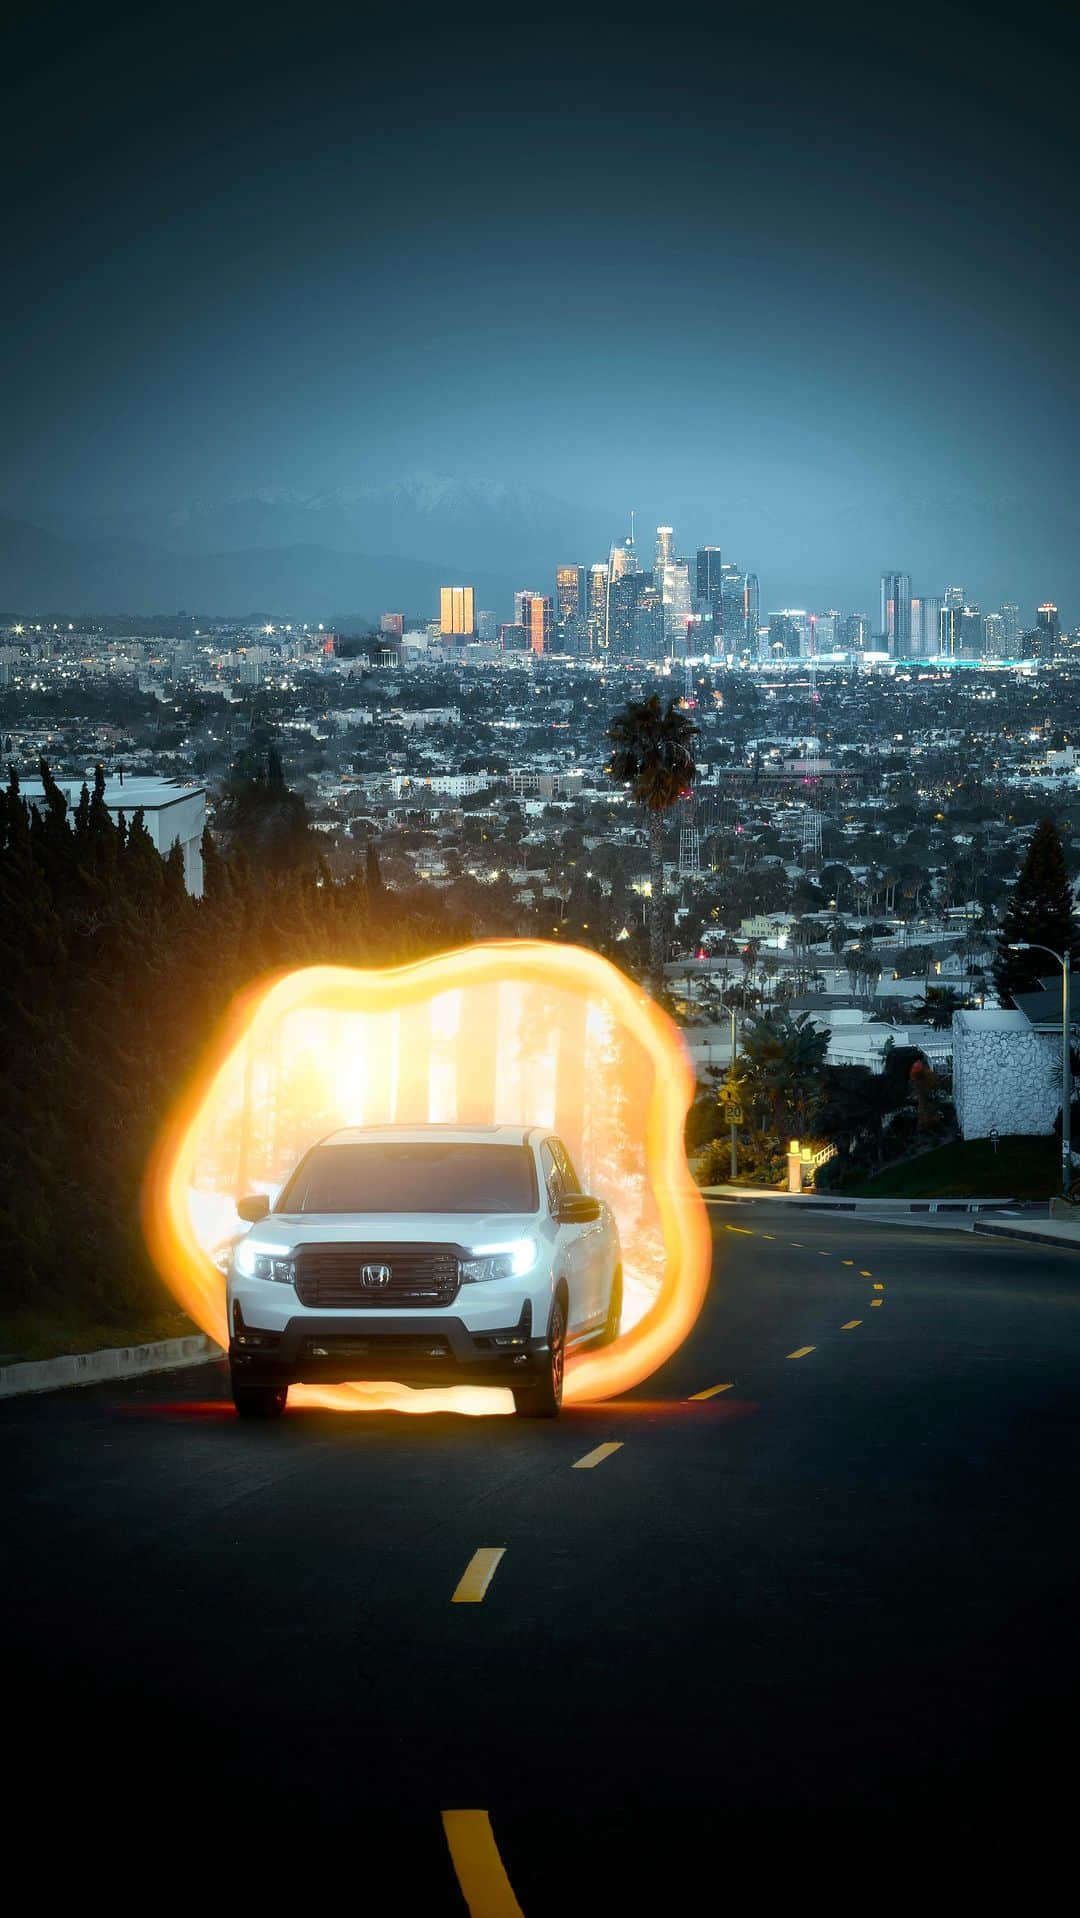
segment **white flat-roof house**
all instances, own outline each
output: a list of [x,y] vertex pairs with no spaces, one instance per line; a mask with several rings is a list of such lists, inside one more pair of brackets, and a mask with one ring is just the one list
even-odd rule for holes
[[[201,897],[203,886],[201,842],[206,819],[206,794],[204,788],[185,785],[174,779],[141,774],[119,775],[106,779],[104,796],[106,805],[114,820],[122,814],[128,823],[136,811],[142,810],[146,829],[155,847],[164,858],[178,840],[183,854],[185,883],[190,894]],[[94,775],[92,771],[83,779],[56,775],[56,782],[68,801],[70,813],[77,807],[84,782],[92,791]],[[20,779],[20,794],[30,805],[40,806],[45,795],[41,779]]]

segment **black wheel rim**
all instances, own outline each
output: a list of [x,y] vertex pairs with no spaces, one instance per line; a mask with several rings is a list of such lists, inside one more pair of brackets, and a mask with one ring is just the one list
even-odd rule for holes
[[553,1394],[556,1402],[561,1402],[563,1387],[564,1365],[564,1330],[561,1312],[556,1312],[552,1322],[551,1335],[551,1366]]

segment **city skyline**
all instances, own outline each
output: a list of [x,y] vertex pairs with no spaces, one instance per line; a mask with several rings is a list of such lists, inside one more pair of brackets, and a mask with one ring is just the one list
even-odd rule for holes
[[[451,22],[430,9],[186,10],[143,15],[115,2],[92,27],[68,4],[27,11],[7,36],[5,112],[10,154],[6,211],[16,288],[0,319],[11,388],[0,492],[5,515],[75,544],[100,534],[120,583],[173,579],[112,542],[214,555],[235,551],[230,501],[406,486],[417,473],[448,474],[461,489],[517,489],[610,522],[635,503],[643,524],[671,517],[694,549],[709,539],[754,558],[776,599],[863,603],[894,555],[916,577],[979,577],[985,599],[1080,601],[1073,493],[1080,400],[1073,352],[1075,184],[1069,116],[1076,65],[1076,25],[1047,6],[1029,10],[1023,32],[970,7],[908,9],[902,22],[876,23],[840,5],[809,18],[787,5],[675,8],[651,35],[604,11],[505,22],[483,6]],[[439,565],[519,572],[442,540],[425,548]],[[322,536],[314,518],[313,545],[386,559],[402,547]],[[176,529],[194,501],[205,503],[199,546]],[[40,560],[62,571],[67,547]]]

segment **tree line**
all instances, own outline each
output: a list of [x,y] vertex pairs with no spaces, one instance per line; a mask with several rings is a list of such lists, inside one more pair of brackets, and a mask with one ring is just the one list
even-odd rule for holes
[[319,860],[304,820],[273,762],[238,783],[223,808],[224,846],[207,830],[202,841],[204,892],[196,899],[186,891],[181,848],[157,852],[140,811],[114,820],[105,802],[102,768],[73,808],[43,762],[44,798],[28,805],[14,772],[0,798],[0,1233],[4,1246],[4,1349],[33,1349],[55,1327],[93,1328],[100,1342],[149,1330],[172,1308],[146,1254],[138,1219],[144,1168],[157,1130],[234,994],[268,971],[314,963],[394,965],[461,942],[470,929],[446,917],[436,894],[402,901],[385,892],[374,853],[363,871],[336,880]]

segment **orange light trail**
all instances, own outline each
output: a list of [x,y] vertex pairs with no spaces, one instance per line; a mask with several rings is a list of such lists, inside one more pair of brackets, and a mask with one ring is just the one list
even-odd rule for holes
[[[595,953],[545,942],[506,941],[468,947],[397,969],[310,967],[262,981],[235,1001],[206,1057],[164,1126],[148,1167],[143,1196],[144,1229],[153,1260],[183,1309],[214,1341],[227,1345],[224,1276],[211,1254],[240,1229],[233,1203],[248,1190],[278,1185],[308,1145],[343,1123],[427,1122],[549,1124],[567,1143],[587,1186],[610,1204],[619,1224],[625,1275],[624,1331],[614,1345],[569,1360],[565,1402],[599,1401],[627,1391],[652,1374],[682,1343],[698,1316],[707,1288],[712,1248],[706,1210],[688,1171],[682,1128],[694,1090],[694,1075],[676,1027],[640,988]],[[512,1409],[509,1391],[462,1386],[431,1390],[367,1382],[348,1385],[296,1385],[289,1404],[333,1409],[488,1414]]]

